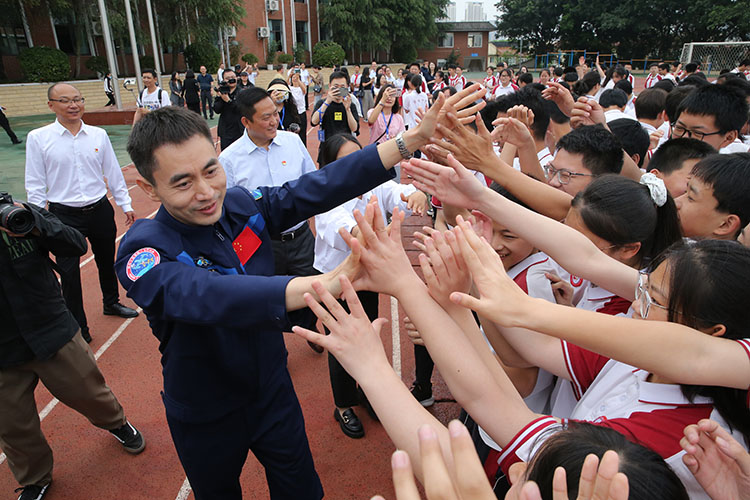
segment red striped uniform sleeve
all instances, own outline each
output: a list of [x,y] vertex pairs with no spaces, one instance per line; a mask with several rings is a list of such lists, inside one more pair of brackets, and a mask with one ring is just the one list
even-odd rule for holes
[[609,359],[606,357],[561,339],[564,360],[567,370],[570,376],[574,394],[577,400],[580,400]]
[[512,464],[528,460],[531,457],[519,456],[519,452],[521,447],[534,441],[536,446],[540,445],[542,441],[542,436],[545,431],[559,430],[563,427],[555,418],[548,416],[542,416],[533,420],[517,433],[503,450],[498,460],[498,462],[504,474],[508,475],[508,470]]

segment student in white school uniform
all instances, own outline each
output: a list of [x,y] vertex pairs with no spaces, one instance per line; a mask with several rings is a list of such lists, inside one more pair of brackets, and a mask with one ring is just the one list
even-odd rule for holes
[[[316,232],[314,268],[323,274],[333,269],[346,259],[351,250],[339,233],[340,228],[354,235],[358,233],[357,224],[353,215],[354,209],[364,213],[371,197],[375,196],[379,201],[379,209],[375,216],[386,220],[386,211],[391,213],[396,206],[407,215],[413,212],[421,216],[425,211],[427,200],[426,195],[411,185],[398,184],[394,181],[390,181],[325,213],[317,215],[315,219]],[[339,424],[344,434],[352,438],[360,438],[364,436],[364,429],[361,422],[351,407],[359,405],[359,395],[356,382],[329,351],[329,372],[335,406],[334,418]],[[362,148],[354,136],[347,134],[339,134],[327,139],[322,146],[320,168]],[[360,291],[357,295],[370,321],[374,321],[378,316],[378,293],[369,291]]]
[[486,70],[487,75],[488,76],[484,78],[483,83],[484,86],[487,90],[487,100],[491,99],[491,95],[492,91],[499,83],[499,79],[494,73],[494,69],[492,66],[488,66]]
[[656,147],[650,147],[647,155],[649,160],[655,150],[669,139],[669,124],[665,108],[666,106],[667,92],[661,89],[655,88],[651,88],[643,91],[639,94],[635,102],[635,107],[636,117],[641,125],[651,138],[658,130],[663,133],[656,143]]
[[635,121],[637,119],[625,113],[625,109],[628,103],[628,96],[623,90],[611,88],[603,91],[599,99],[600,104],[604,110],[605,118],[607,123],[619,119],[626,119]]
[[500,83],[493,89],[492,94],[492,98],[496,99],[501,96],[513,93],[519,90],[518,86],[512,82],[512,74],[509,69],[505,68],[500,72],[499,81]]
[[624,69],[627,71],[627,79],[630,83],[632,88],[635,89],[635,78],[633,74],[633,71],[632,64],[627,63],[623,65]]
[[628,99],[624,112],[633,119],[637,119],[635,109],[635,105],[636,97],[633,92],[633,88],[629,80],[625,79],[617,82],[614,88],[622,90],[627,95]]
[[[750,250],[731,243],[706,240],[688,245],[677,244],[650,264],[648,274],[610,260],[598,251],[595,245],[555,222],[510,203],[478,184],[466,170],[455,161],[448,167],[413,159],[407,169],[419,187],[429,190],[457,205],[481,210],[543,247],[555,248],[562,260],[585,272],[589,278],[608,282],[623,298],[638,299],[637,316],[651,320],[679,322],[708,334],[736,340],[743,339],[750,316],[750,311],[731,297],[748,293]],[[520,352],[526,359],[572,381],[582,396],[571,417],[618,429],[661,454],[674,469],[693,498],[709,498],[680,459],[684,454],[679,443],[685,422],[696,418],[716,418],[740,440],[750,435],[750,415],[747,404],[747,375],[739,391],[705,385],[691,386],[675,384],[675,378],[651,369],[655,364],[637,368],[579,348],[542,336],[527,335]],[[506,395],[495,401],[482,385],[489,408],[470,398],[482,395],[461,392],[473,387],[466,381],[457,381],[450,376],[456,368],[449,358],[461,359],[468,364],[479,362],[455,355],[459,347],[442,321],[443,329],[434,329],[428,338],[427,327],[421,327],[420,333],[442,373],[449,373],[448,384],[456,398],[490,434],[505,450],[500,464],[506,467],[519,459],[529,460],[543,440],[541,431],[555,429],[559,421],[531,413],[502,381],[498,389]],[[541,332],[577,329],[579,325],[559,324],[566,311],[527,298],[510,281],[493,251],[476,237],[467,223],[461,223],[458,238],[461,252],[479,290],[480,299],[453,293],[452,300],[509,326],[523,326]],[[507,422],[519,417],[515,436],[496,421]],[[527,304],[525,313],[518,303],[508,304],[508,293]],[[402,303],[415,325],[420,326],[408,304]],[[405,283],[392,284],[392,289],[404,289]],[[738,366],[745,370],[745,352]],[[498,292],[499,285],[505,286],[506,294]],[[687,383],[706,384],[694,378]],[[539,315],[541,309],[556,313]],[[399,297],[415,291],[406,289]],[[592,255],[601,255],[601,259],[591,260]],[[451,354],[444,350],[449,344]]]
[[456,73],[454,78],[450,85],[454,87],[459,92],[469,85],[468,84],[467,79],[463,76],[462,71],[463,71],[461,67],[457,65],[455,69]]
[[649,74],[646,79],[645,88],[648,89],[652,87],[659,81],[661,81],[663,77],[659,73],[659,64],[654,63],[649,66]]
[[669,63],[663,63],[658,65],[658,72],[662,79],[667,79],[672,81],[676,86],[677,79],[671,71],[671,67]]
[[428,108],[429,104],[427,95],[421,89],[423,81],[421,75],[411,75],[407,80],[405,87],[406,91],[402,98],[402,108],[404,112],[404,121],[407,129],[413,128],[417,126],[417,117],[416,113],[419,108],[426,112]]

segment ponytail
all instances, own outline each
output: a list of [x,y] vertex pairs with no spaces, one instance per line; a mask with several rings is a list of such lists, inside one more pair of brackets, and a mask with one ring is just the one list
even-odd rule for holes
[[[597,236],[615,245],[621,246],[638,242],[642,245],[637,255],[639,267],[643,267],[672,244],[681,239],[680,225],[674,200],[664,191],[664,199],[655,200],[648,186],[618,175],[606,174],[598,177],[585,189],[577,194],[572,203],[573,207],[577,208],[586,227]],[[663,203],[659,207],[657,201]]]
[[598,84],[600,84],[600,78],[598,72],[590,72],[586,74],[581,79],[574,83],[572,91],[579,96],[584,96],[590,91]]

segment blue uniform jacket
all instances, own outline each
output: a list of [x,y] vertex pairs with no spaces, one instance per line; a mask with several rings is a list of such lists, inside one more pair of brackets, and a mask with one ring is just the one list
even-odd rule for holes
[[[177,221],[162,206],[153,220],[138,219],[121,241],[115,266],[118,277],[130,297],[144,310],[154,334],[160,341],[164,382],[164,401],[168,415],[189,422],[202,422],[214,420],[248,403],[261,404],[286,377],[286,351],[281,331],[288,326],[285,304],[285,289],[292,276],[274,276],[274,261],[270,237],[316,214],[325,212],[389,180],[393,172],[385,170],[373,145],[279,187],[261,187],[252,193],[238,186],[227,191],[220,220],[214,226],[190,226]],[[243,267],[238,256],[246,256],[254,244],[260,244]]]

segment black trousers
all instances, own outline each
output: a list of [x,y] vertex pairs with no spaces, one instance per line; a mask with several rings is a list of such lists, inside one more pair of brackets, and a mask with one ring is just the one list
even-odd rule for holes
[[[356,380],[352,377],[347,372],[329,351],[328,355],[329,373],[335,406],[342,408],[347,408],[359,404],[359,395]],[[378,317],[379,295],[377,292],[367,291],[358,291],[357,295],[362,306],[370,321],[374,321]],[[348,313],[349,309],[344,301],[339,301]],[[326,328],[325,330],[326,334],[330,333]]]
[[212,104],[213,104],[213,100],[209,91],[202,91],[200,94],[200,101],[202,113],[205,119],[207,116],[207,109],[209,112],[212,119],[214,114]]
[[[297,230],[298,234],[293,239],[277,240],[272,240],[272,246],[274,255],[276,275],[312,276],[320,273],[313,267],[314,257],[314,247],[315,239],[307,223]],[[298,325],[315,331],[317,319],[309,308],[304,308],[296,311],[291,311],[288,315],[292,325]]]
[[116,95],[112,92],[105,92],[106,96],[107,96],[109,101],[108,102],[105,106],[105,107],[113,105],[116,105],[115,96]]
[[[105,196],[90,209],[82,209],[54,203],[49,203],[49,211],[58,217],[63,223],[76,229],[89,239],[98,271],[104,306],[119,302],[118,284],[114,268],[116,228],[113,207]],[[57,257],[57,263],[61,272],[61,280],[63,295],[67,305],[83,331],[88,331],[87,321],[83,305],[79,257]]]
[[428,351],[425,346],[418,345],[414,345],[415,369],[415,382],[425,388],[431,387],[431,378],[433,371],[434,363]]
[[167,421],[178,455],[197,500],[242,500],[242,494],[239,478],[250,450],[265,469],[271,500],[320,500],[323,496],[323,489],[315,469],[305,430],[304,418],[290,378],[287,371],[281,381],[273,387],[263,387],[257,399],[245,407],[235,410],[215,421],[202,423],[183,422],[167,414]]
[[19,143],[18,139],[16,135],[12,130],[10,126],[9,122],[5,114],[0,109],[0,127],[2,127],[8,135],[13,143]]
[[201,114],[200,105],[200,101],[192,103],[187,103],[187,108],[192,111],[200,115]]

